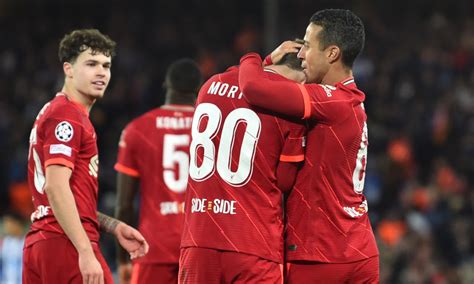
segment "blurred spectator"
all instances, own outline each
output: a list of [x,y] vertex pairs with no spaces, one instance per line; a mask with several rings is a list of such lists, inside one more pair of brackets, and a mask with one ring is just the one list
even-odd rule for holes
[[22,263],[23,247],[26,231],[26,221],[21,214],[11,211],[3,215],[3,236],[0,240],[0,283],[5,284],[22,284]]

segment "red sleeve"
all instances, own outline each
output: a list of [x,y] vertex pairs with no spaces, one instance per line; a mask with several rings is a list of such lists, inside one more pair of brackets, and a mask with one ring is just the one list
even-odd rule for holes
[[114,169],[119,172],[133,177],[139,177],[140,175],[137,164],[135,155],[135,142],[133,138],[138,136],[133,134],[134,130],[132,126],[128,125],[122,132],[119,143],[118,155],[116,165],[115,163]]
[[287,130],[287,134],[280,157],[280,161],[277,168],[277,186],[283,191],[289,191],[293,186],[296,178],[297,172],[305,157],[305,152],[304,152],[306,137],[306,126],[302,124],[291,122],[285,120],[279,119],[280,125],[285,127]]
[[305,153],[306,128],[303,124],[299,124],[282,120],[280,118],[281,124],[286,124],[289,130],[285,140],[279,161],[283,162],[300,162],[304,161]]
[[281,191],[286,192],[291,190],[295,182],[298,170],[299,170],[300,164],[296,163],[280,162],[277,167],[277,185],[280,189]]
[[260,56],[254,52],[243,56],[240,61],[239,84],[246,100],[250,104],[256,106],[285,115],[301,118],[306,118],[310,116],[309,109],[304,107],[310,104],[304,104],[305,100],[309,100],[306,90],[303,86],[295,82],[289,81],[275,81],[270,79],[266,76],[262,66],[262,62]]
[[270,54],[266,56],[263,62],[264,67],[265,66],[268,66],[273,64],[271,57],[271,54]]
[[44,166],[46,167],[50,165],[62,165],[73,169],[78,152],[78,150],[81,146],[83,126],[81,123],[81,118],[75,115],[75,112],[68,112],[68,114],[60,113],[56,115],[54,114],[43,123],[42,130],[44,137],[43,149],[44,161]]

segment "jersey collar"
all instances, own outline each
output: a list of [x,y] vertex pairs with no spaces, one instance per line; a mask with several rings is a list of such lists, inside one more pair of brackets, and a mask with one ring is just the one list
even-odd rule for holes
[[277,72],[271,69],[267,68],[263,68],[265,72],[269,72],[272,73],[280,75],[277,73]]
[[346,78],[346,79],[341,81],[340,84],[344,85],[345,86],[351,85],[351,84],[355,85],[355,82],[354,77],[348,77],[350,78]]
[[183,111],[194,111],[194,107],[189,105],[185,105],[171,104],[167,104],[160,107],[162,109],[174,110]]

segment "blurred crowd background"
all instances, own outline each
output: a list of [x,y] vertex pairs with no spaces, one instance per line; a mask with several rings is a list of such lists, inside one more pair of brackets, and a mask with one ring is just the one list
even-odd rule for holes
[[[350,8],[363,19],[366,29],[366,47],[354,67],[356,83],[367,95],[365,106],[368,116],[369,138],[369,154],[365,193],[369,202],[369,212],[380,250],[381,283],[474,283],[474,5],[472,1],[413,0],[409,1],[382,1],[226,0],[120,1],[0,0],[0,218],[0,259],[13,259],[15,245],[9,245],[14,240],[20,240],[29,224],[29,216],[33,210],[27,184],[27,157],[29,132],[39,109],[63,87],[63,72],[57,58],[58,42],[64,34],[76,28],[97,28],[118,42],[117,57],[113,60],[112,80],[105,97],[93,107],[91,118],[98,134],[100,161],[100,177],[99,210],[112,215],[115,198],[115,173],[113,169],[120,132],[127,122],[138,115],[163,103],[164,99],[163,79],[166,68],[175,59],[187,56],[196,60],[206,78],[239,62],[239,57],[249,51],[258,51],[263,57],[283,40],[302,37],[309,19],[315,11],[325,8]],[[102,248],[110,266],[115,270],[114,243],[110,237],[103,236]],[[0,266],[0,279],[15,265],[4,260]]]

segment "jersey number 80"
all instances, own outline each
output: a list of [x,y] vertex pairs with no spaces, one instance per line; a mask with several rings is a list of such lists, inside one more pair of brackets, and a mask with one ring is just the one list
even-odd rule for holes
[[[261,121],[255,112],[246,108],[238,108],[229,113],[222,126],[222,132],[220,138],[217,153],[212,139],[216,136],[220,129],[222,122],[222,114],[220,110],[216,105],[208,103],[202,103],[196,108],[192,125],[192,141],[190,147],[190,165],[189,172],[192,179],[196,181],[201,182],[207,179],[214,173],[216,168],[220,177],[231,186],[238,187],[244,186],[249,180],[252,174],[255,152],[261,129]],[[240,123],[246,123],[246,129],[243,137],[237,169],[234,172],[231,168],[232,151],[235,139],[237,129]],[[201,148],[203,148],[202,162],[199,163],[197,157],[197,151]],[[209,118],[207,124],[203,131],[199,131],[202,122],[205,117]]]

